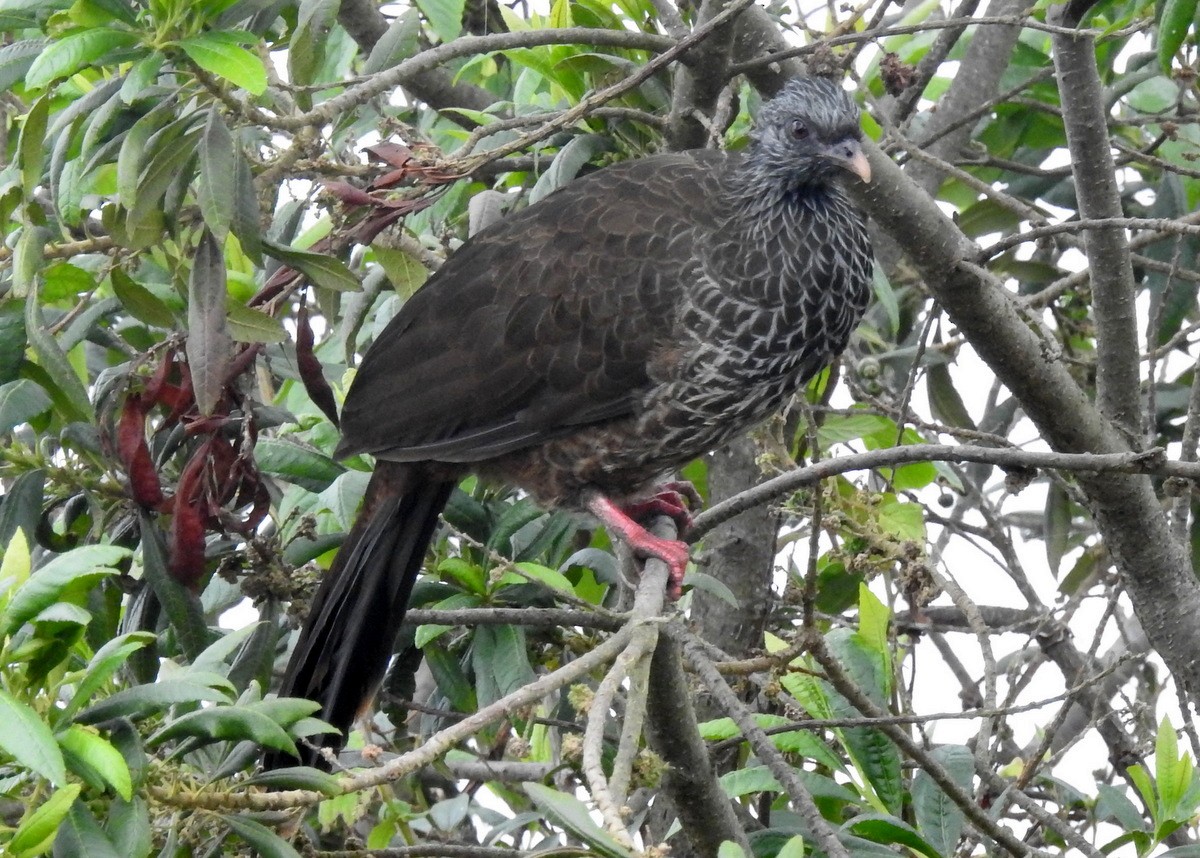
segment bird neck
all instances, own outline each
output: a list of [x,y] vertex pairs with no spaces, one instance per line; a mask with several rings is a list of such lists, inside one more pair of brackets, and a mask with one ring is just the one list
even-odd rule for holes
[[792,172],[788,173],[748,158],[730,173],[726,187],[724,210],[734,219],[753,232],[765,230],[770,233],[789,230],[814,215],[830,208],[839,209],[850,204],[836,182],[822,176],[808,181]]

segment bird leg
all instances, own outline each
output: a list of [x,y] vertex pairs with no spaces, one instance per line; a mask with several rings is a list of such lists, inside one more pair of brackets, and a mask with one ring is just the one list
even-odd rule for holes
[[[668,565],[669,575],[667,594],[673,601],[682,596],[682,582],[689,559],[688,545],[680,541],[663,539],[652,534],[630,516],[622,507],[603,495],[597,493],[590,496],[586,502],[586,507],[611,533],[615,533],[637,556],[658,558]],[[686,511],[679,502],[673,508],[677,512]],[[672,514],[656,508],[668,516],[675,518]],[[663,501],[664,506],[670,506],[667,502]],[[646,503],[653,503],[657,498]]]

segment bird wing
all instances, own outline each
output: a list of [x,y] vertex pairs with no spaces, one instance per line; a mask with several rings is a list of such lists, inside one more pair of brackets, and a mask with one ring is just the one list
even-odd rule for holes
[[712,227],[720,181],[732,157],[713,151],[658,156],[616,165],[579,180],[480,233],[463,245],[404,306],[369,348],[343,408],[341,455],[365,451],[390,460],[480,461],[569,433],[575,428],[635,413],[670,352],[674,312],[684,290],[699,274],[695,245]]

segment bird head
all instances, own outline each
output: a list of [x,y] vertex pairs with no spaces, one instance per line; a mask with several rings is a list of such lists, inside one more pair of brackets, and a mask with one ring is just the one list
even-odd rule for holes
[[751,156],[759,170],[767,173],[790,191],[825,184],[848,171],[864,181],[870,181],[870,168],[862,149],[859,108],[835,81],[819,77],[798,77],[788,82],[784,89],[760,109],[752,136],[754,144]]

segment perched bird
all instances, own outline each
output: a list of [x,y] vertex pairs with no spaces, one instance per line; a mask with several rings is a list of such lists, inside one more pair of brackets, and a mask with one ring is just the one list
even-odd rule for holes
[[370,453],[377,461],[360,513],[319,592],[297,643],[280,693],[321,702],[319,716],[345,733],[383,678],[411,592],[440,513],[458,480],[470,472],[522,488],[543,506],[589,511],[638,554],[666,560],[676,592],[688,559],[686,545],[648,534],[628,513],[655,509],[678,512],[679,498],[670,488],[659,495],[658,480],[776,412],[794,392],[843,350],[867,303],[873,258],[863,217],[842,192],[839,181],[850,173],[869,181],[856,106],[838,84],[825,78],[797,78],[762,108],[745,152],[691,151],[614,164],[577,181],[472,237],[409,299],[368,350],[345,401],[338,454]]

